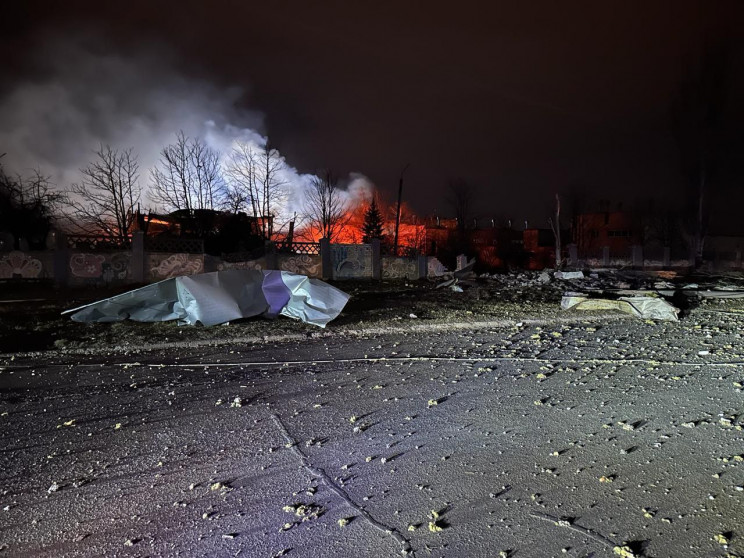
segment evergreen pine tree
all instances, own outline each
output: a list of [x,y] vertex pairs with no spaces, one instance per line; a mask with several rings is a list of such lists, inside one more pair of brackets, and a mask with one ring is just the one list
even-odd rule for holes
[[383,234],[383,225],[382,216],[374,198],[373,198],[371,203],[364,215],[364,221],[362,229],[363,235],[363,243],[370,243],[373,238],[381,239]]

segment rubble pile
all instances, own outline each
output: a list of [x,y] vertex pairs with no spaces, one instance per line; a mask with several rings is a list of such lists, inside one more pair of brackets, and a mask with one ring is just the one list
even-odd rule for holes
[[744,277],[735,273],[715,275],[709,274],[703,275],[679,276],[675,272],[665,271],[616,270],[562,271],[524,271],[516,273],[498,274],[485,273],[477,276],[470,271],[471,264],[468,269],[444,274],[436,288],[448,287],[455,292],[470,292],[480,298],[491,298],[506,302],[522,302],[526,305],[533,303],[558,302],[563,310],[618,310],[643,319],[677,320],[681,312],[705,303],[709,300],[720,300],[744,298]]

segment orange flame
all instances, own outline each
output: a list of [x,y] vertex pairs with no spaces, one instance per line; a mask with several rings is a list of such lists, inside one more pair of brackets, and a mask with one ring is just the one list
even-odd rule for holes
[[[425,239],[426,235],[424,223],[411,210],[404,202],[401,208],[401,221],[399,227],[398,244],[401,249],[409,249],[423,251],[426,245]],[[363,236],[364,216],[369,207],[369,203],[363,203],[348,211],[340,220],[338,230],[333,239],[333,243],[346,244],[362,244]],[[392,246],[394,242],[395,228],[395,206],[385,205],[378,201],[378,206],[383,217],[383,243]],[[306,225],[295,232],[295,239],[304,241],[319,242],[322,236],[316,227]]]

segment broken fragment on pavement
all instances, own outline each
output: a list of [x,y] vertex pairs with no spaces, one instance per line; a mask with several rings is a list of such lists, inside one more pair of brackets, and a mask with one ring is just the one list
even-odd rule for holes
[[584,294],[574,293],[566,293],[561,300],[561,308],[565,310],[617,310],[640,318],[673,321],[677,321],[679,310],[664,299],[650,296],[635,296],[621,297],[617,299],[590,298]]

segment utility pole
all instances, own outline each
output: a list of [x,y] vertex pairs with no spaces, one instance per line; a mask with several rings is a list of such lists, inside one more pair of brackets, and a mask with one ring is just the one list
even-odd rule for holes
[[555,243],[555,265],[556,269],[559,269],[562,261],[561,253],[562,249],[561,242],[560,217],[560,198],[558,193],[555,197],[556,204],[555,209],[555,220],[549,218],[549,222],[554,235]]
[[398,256],[399,229],[401,210],[402,193],[403,185],[403,175],[411,163],[407,163],[400,173],[399,184],[398,197],[397,204],[396,219],[394,239],[394,250],[393,255]]

